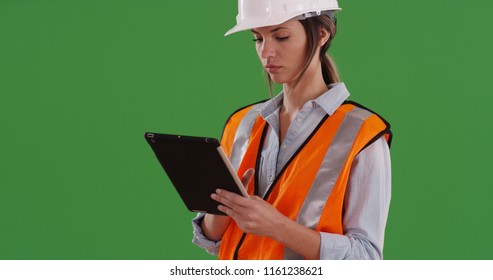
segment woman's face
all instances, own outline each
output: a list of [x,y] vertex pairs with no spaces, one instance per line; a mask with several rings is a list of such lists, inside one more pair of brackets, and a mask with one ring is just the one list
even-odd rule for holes
[[306,52],[307,37],[304,29],[301,23],[295,20],[291,20],[279,25],[257,28],[252,30],[256,43],[256,50],[259,57],[264,68],[270,76],[273,81],[278,84],[289,83],[295,80],[300,71],[305,58]]

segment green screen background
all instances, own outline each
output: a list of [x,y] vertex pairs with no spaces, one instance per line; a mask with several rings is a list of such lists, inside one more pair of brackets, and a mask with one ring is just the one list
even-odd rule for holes
[[[110,1],[0,0],[0,259],[214,259],[192,243],[191,218],[195,215],[187,211],[143,138],[146,131],[219,137],[226,119],[236,108],[268,97],[261,67],[248,31],[224,39],[223,33],[235,23],[237,0],[197,1]],[[493,259],[493,242],[491,164],[492,159],[490,110],[492,104],[491,73],[493,43],[489,18],[493,5],[486,1],[431,0],[422,2],[389,0],[357,1],[340,0],[343,11],[338,14],[338,32],[330,51],[354,100],[378,112],[392,124],[395,136],[392,149],[393,193],[386,234],[385,259]]]

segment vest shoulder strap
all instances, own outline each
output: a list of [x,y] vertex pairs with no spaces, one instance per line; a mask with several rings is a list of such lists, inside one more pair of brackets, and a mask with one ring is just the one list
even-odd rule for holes
[[242,107],[233,112],[228,118],[223,128],[221,139],[221,144],[227,156],[230,157],[232,151],[236,133],[240,124],[245,116],[250,110],[253,106],[265,102],[270,99],[265,99],[267,100],[262,100]]
[[365,145],[362,150],[373,143],[381,137],[384,135],[390,148],[392,142],[393,134],[391,130],[391,126],[389,122],[380,115],[374,111],[354,101],[348,100],[347,100],[342,104],[350,104],[360,108],[368,111],[375,115],[385,126],[385,128]]

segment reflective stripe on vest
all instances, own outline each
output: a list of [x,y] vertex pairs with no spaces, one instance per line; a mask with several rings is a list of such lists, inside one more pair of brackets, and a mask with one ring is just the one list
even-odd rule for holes
[[259,114],[259,110],[255,110],[262,104],[257,104],[248,108],[248,111],[242,119],[237,130],[242,132],[240,133],[236,133],[233,144],[232,151],[229,158],[235,170],[237,170],[243,157],[245,153],[250,139],[249,137],[253,128],[255,121]]
[[[291,219],[307,227],[319,231],[342,234],[342,213],[345,191],[353,159],[369,142],[382,135],[390,134],[389,125],[378,116],[365,109],[357,107],[353,104],[345,104],[340,106],[332,116],[324,119],[293,156],[276,178],[264,198],[280,212]],[[267,125],[265,120],[259,114],[257,110],[248,107],[234,115],[227,125],[223,135],[224,139],[229,139],[230,143],[224,143],[233,149],[228,152],[234,161],[237,157],[243,158],[237,169],[239,177],[249,168],[253,167],[258,168],[258,159]],[[250,234],[244,234],[238,226],[232,221],[223,236],[219,254],[219,259],[302,259],[303,257],[290,250],[279,243],[269,238]],[[258,178],[250,183],[247,189],[251,195],[256,194],[256,186]]]

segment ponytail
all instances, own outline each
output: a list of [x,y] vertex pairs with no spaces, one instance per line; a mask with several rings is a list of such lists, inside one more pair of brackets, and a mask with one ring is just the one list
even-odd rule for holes
[[322,54],[321,56],[322,72],[323,78],[326,84],[337,83],[335,82],[340,82],[340,78],[334,62],[332,58],[327,54]]

